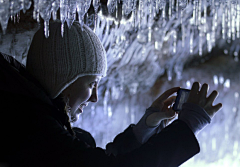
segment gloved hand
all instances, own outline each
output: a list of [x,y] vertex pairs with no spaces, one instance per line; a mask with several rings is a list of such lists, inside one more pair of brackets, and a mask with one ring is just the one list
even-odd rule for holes
[[192,103],[197,105],[201,107],[207,112],[211,119],[215,114],[215,113],[221,109],[222,105],[221,103],[217,104],[218,105],[213,106],[213,103],[218,95],[218,93],[215,89],[207,98],[207,93],[209,89],[209,85],[205,83],[206,84],[203,84],[199,92],[200,83],[196,82],[194,84],[193,82],[192,88],[190,92],[189,97],[187,101],[188,103]]
[[213,107],[213,103],[216,98],[218,94],[219,93],[215,90],[207,97],[206,98],[209,87],[207,84],[203,84],[199,92],[199,87],[200,87],[198,82],[195,82],[192,86],[187,102],[183,104],[182,110],[179,114],[178,119],[184,121],[195,134],[196,134],[205,127],[205,126],[211,122],[211,120],[216,112],[222,107],[222,104],[220,103],[214,106]]
[[153,135],[157,133],[166,126],[168,122],[172,120],[176,115],[175,111],[171,110],[171,105],[175,99],[176,98],[175,96],[169,97],[169,96],[178,91],[179,87],[178,87],[167,90],[166,92],[165,92],[153,102],[151,106],[147,109],[145,113],[138,123],[133,128],[133,132],[135,135],[138,141],[143,144],[144,143]]
[[[180,87],[174,87],[176,88],[172,88],[166,91],[153,102],[151,106],[153,108],[159,112],[155,112],[149,115],[146,120],[146,125],[151,127],[159,125],[162,120],[166,120],[165,121],[166,124],[176,117],[176,113],[171,107],[172,103],[175,101],[176,97],[176,96],[171,96],[171,95],[177,92],[179,88]],[[169,97],[170,95],[171,97]]]

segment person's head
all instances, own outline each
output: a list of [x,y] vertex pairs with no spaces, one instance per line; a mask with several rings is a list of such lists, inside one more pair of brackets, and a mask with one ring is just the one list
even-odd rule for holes
[[101,78],[106,75],[107,63],[105,50],[98,38],[91,29],[84,25],[82,30],[80,25],[75,21],[70,29],[65,24],[63,38],[61,35],[61,22],[52,22],[49,27],[50,33],[49,37],[45,39],[43,28],[37,31],[33,39],[28,53],[27,60],[26,69],[37,79],[48,95],[52,99],[62,96],[67,107],[70,107],[71,116],[73,121],[76,121],[77,116],[88,103],[97,101],[97,87]]

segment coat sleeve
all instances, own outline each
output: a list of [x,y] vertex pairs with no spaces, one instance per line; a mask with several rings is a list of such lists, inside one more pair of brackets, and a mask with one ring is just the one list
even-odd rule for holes
[[[174,167],[178,166],[199,152],[199,146],[194,134],[186,124],[182,120],[177,120],[167,127],[163,129],[160,133],[153,136],[144,144],[128,152],[122,154],[118,153],[117,155],[107,155],[104,149],[98,148],[93,148],[84,142],[70,135],[55,118],[54,118],[43,113],[43,106],[33,107],[29,104],[30,100],[27,101],[28,105],[25,104],[20,101],[20,97],[15,100],[14,96],[9,96],[14,105],[9,105],[6,103],[2,103],[3,111],[7,115],[1,118],[2,131],[5,135],[0,139],[4,141],[0,143],[2,150],[5,150],[4,157],[13,166],[21,166],[50,167],[54,166],[63,167],[94,167],[98,166],[105,167]],[[128,143],[128,138],[123,137],[127,146],[131,146],[132,141]],[[3,101],[8,99],[8,95],[4,95]],[[11,124],[2,124],[3,121],[11,122]],[[126,130],[126,133],[130,132],[131,128]],[[128,137],[133,133],[129,133]],[[19,108],[24,109],[26,110],[20,110]]]
[[23,158],[27,158],[24,166],[68,166],[95,167],[97,166],[110,167],[173,167],[178,166],[199,152],[199,145],[194,135],[185,123],[181,121],[176,121],[166,128],[161,132],[153,137],[147,142],[141,146],[127,153],[114,156],[115,155],[107,155],[103,149],[99,148],[91,148],[83,142],[73,137],[66,131],[60,127],[54,119],[49,118],[43,122],[45,128],[40,127],[45,131],[35,135],[33,142],[29,142],[30,145],[24,149],[24,154]]
[[114,138],[113,142],[107,144],[106,147],[106,152],[109,156],[110,155],[112,154],[116,156],[117,155],[125,154],[134,150],[140,147],[141,145],[141,144],[136,138],[133,132],[132,127],[136,125],[131,124],[125,131],[119,134]]
[[[172,167],[180,165],[199,152],[200,150],[198,143],[193,133],[189,128],[183,121],[177,120],[168,127],[158,134],[157,134],[150,138],[146,144],[141,145],[133,134],[132,129],[134,125],[130,125],[125,131],[117,136],[116,137],[113,142],[108,144],[106,148],[107,148],[106,152],[109,154],[110,153],[116,156],[122,156],[127,159],[128,155],[133,163],[133,166],[151,166],[156,167],[154,166]],[[133,162],[134,156],[136,161]]]

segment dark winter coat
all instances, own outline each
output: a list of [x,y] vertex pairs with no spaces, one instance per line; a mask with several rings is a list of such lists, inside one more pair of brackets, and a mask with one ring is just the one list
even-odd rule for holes
[[100,148],[96,148],[95,141],[89,133],[80,129],[74,129],[76,133],[76,137],[70,134],[63,125],[66,118],[46,95],[40,85],[27,73],[22,65],[11,58],[0,54],[0,102],[1,106],[0,127],[1,132],[0,141],[0,162],[6,162],[12,166],[55,167],[60,167],[64,166],[69,167],[75,166],[84,167],[94,167],[98,166],[105,167],[173,167],[178,166],[199,152],[199,145],[193,133],[184,122],[177,120],[157,134],[150,138],[147,143],[141,145],[136,139],[132,131],[132,126],[130,126],[122,133],[117,136],[114,141],[106,146],[106,150]]

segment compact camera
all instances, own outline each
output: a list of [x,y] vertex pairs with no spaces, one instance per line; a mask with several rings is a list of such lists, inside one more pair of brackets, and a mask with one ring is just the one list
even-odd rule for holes
[[177,112],[181,111],[182,109],[182,105],[187,101],[190,91],[191,90],[187,89],[180,88],[177,93],[177,96],[175,102],[173,106],[173,110]]

